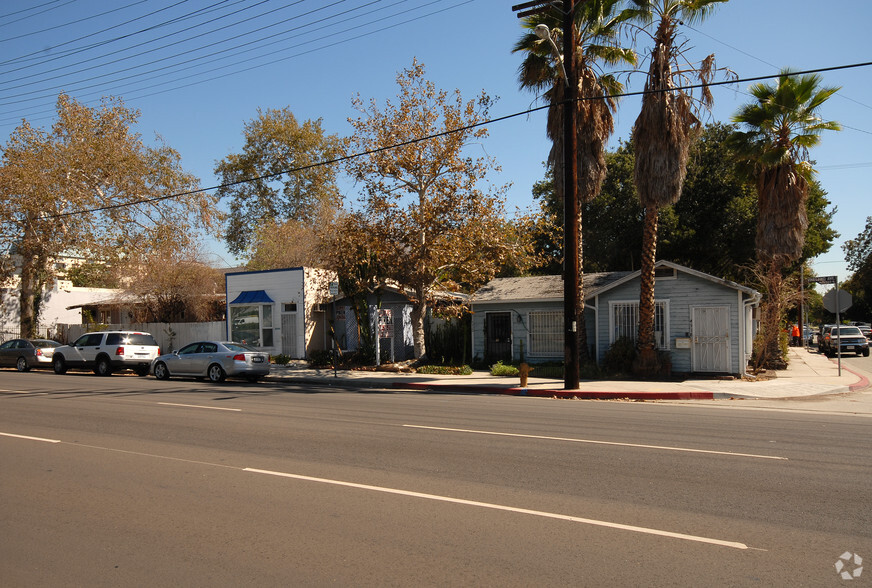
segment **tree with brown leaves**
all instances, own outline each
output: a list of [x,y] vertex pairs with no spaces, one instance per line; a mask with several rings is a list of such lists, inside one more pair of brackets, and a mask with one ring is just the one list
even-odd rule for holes
[[459,91],[450,92],[438,89],[425,79],[425,67],[416,61],[396,76],[399,89],[396,103],[389,100],[381,108],[374,99],[366,104],[358,95],[353,102],[362,115],[349,121],[355,131],[350,139],[351,150],[364,154],[347,160],[347,172],[363,186],[360,215],[372,241],[381,245],[380,263],[386,277],[405,288],[413,303],[412,322],[415,358],[425,357],[424,321],[429,307],[438,291],[451,290],[472,291],[492,278],[500,268],[512,258],[521,258],[527,250],[505,214],[505,187],[481,189],[489,170],[497,169],[495,162],[485,155],[475,156],[473,151],[488,132],[482,125],[487,119],[492,100],[484,91],[475,99],[464,101]]
[[[179,153],[165,145],[148,146],[131,130],[140,113],[124,106],[120,99],[106,97],[98,107],[88,107],[63,94],[57,100],[57,120],[48,132],[25,121],[13,132],[3,150],[0,166],[0,252],[7,257],[20,259],[20,324],[22,337],[34,337],[37,322],[36,295],[54,276],[53,264],[62,254],[80,256],[92,261],[116,260],[133,252],[145,252],[167,235],[182,248],[195,229],[214,230],[220,218],[215,208],[216,199],[208,194],[192,192],[198,181],[181,168]],[[15,268],[7,262],[3,268],[8,278]]]

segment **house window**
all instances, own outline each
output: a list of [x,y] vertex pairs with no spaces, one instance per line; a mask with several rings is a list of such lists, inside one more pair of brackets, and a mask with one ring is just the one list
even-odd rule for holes
[[252,305],[232,305],[230,310],[231,318],[231,339],[236,342],[244,343],[256,347],[273,347],[273,329],[272,304]]
[[[610,342],[613,343],[618,339],[624,336],[636,342],[638,335],[639,307],[638,301],[632,302],[610,302]],[[655,301],[655,343],[657,348],[664,350],[669,348],[668,344],[669,340],[668,334],[669,330],[668,317],[668,301]]]
[[533,311],[528,314],[529,330],[529,355],[559,355],[563,353],[564,348],[563,325],[563,311]]

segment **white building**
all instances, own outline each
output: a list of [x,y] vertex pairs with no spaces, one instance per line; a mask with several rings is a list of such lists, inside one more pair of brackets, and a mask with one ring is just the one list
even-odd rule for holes
[[294,358],[307,358],[312,352],[330,349],[329,326],[327,316],[328,305],[331,300],[330,283],[336,281],[335,273],[315,268],[298,267],[285,269],[231,273],[225,275],[225,286],[227,305],[227,339],[247,344],[275,355],[281,354]]

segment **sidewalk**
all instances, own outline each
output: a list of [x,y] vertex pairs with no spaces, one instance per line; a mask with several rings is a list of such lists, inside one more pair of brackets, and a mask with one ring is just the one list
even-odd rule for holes
[[391,372],[312,369],[301,363],[286,366],[274,365],[268,380],[273,381],[385,389],[398,389],[440,392],[504,394],[512,395],[590,399],[674,400],[739,398],[748,399],[776,399],[838,394],[861,390],[870,386],[867,378],[849,371],[843,363],[840,377],[836,361],[804,348],[789,348],[789,369],[777,372],[777,378],[763,381],[754,381],[735,379],[690,379],[679,382],[612,380],[582,381],[579,390],[565,391],[561,380],[530,377],[526,388],[520,388],[519,377],[495,377],[484,371],[478,371],[468,376],[455,376],[395,373]]

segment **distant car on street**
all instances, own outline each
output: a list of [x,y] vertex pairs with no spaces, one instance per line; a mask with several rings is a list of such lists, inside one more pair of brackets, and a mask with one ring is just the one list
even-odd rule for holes
[[827,356],[832,357],[836,355],[840,348],[842,354],[849,352],[854,352],[858,355],[869,356],[869,342],[857,326],[837,326],[830,329],[824,336],[824,346],[823,351]]
[[51,367],[54,350],[63,344],[56,341],[45,339],[15,339],[4,342],[0,347],[0,366],[9,367],[13,366],[23,373],[33,368],[43,367],[47,368]]
[[175,352],[162,355],[154,359],[151,366],[151,373],[158,379],[162,380],[178,376],[206,378],[215,383],[222,382],[228,377],[243,377],[251,381],[256,381],[270,373],[270,355],[242,343],[219,341],[198,341],[187,345]]

